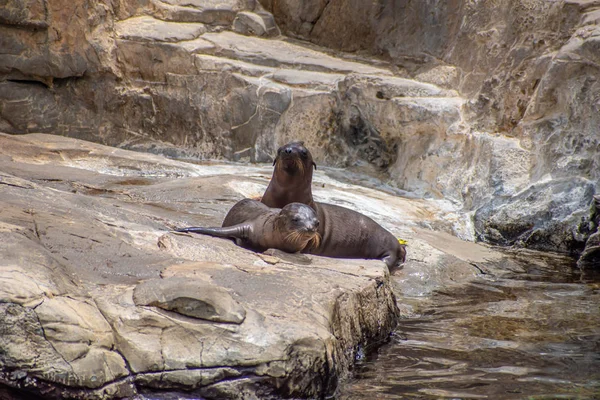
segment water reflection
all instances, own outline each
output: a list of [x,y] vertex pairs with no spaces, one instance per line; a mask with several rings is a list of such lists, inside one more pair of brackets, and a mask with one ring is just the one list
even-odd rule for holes
[[513,254],[500,262],[478,265],[484,273],[471,283],[424,298],[413,298],[417,315],[402,320],[390,343],[369,355],[355,368],[353,380],[343,386],[337,398],[341,400],[414,398],[495,399],[600,399],[600,274],[580,271],[564,259],[544,258],[537,253]]

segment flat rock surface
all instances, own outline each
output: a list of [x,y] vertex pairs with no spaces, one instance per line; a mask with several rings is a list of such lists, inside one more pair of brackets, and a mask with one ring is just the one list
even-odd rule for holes
[[368,65],[333,57],[301,45],[282,41],[276,41],[254,37],[246,37],[233,32],[226,31],[218,33],[206,33],[203,38],[215,44],[215,53],[224,57],[274,66],[287,66],[296,69],[313,70],[325,72],[350,72],[391,75],[390,71]]
[[184,23],[163,21],[147,16],[140,16],[123,21],[119,21],[116,25],[116,31],[119,38],[130,40],[148,41],[169,42],[194,39],[206,32],[205,26],[200,23]]
[[[319,170],[314,179],[315,199],[351,207],[368,214],[395,234],[409,241],[408,262],[391,278],[383,262],[375,260],[342,260],[270,250],[261,255],[241,248],[229,240],[170,232],[172,228],[194,225],[219,226],[228,209],[241,198],[261,196],[272,172],[271,165],[206,163],[198,165],[57,136],[38,134],[15,136],[0,134],[0,255],[0,306],[2,310],[0,345],[3,349],[1,381],[17,388],[47,388],[47,397],[118,397],[153,390],[193,390],[208,398],[238,398],[244,390],[269,396],[275,393],[314,397],[331,392],[352,362],[358,348],[386,338],[400,315],[392,287],[398,296],[426,294],[437,288],[468,280],[479,272],[469,264],[472,259],[488,259],[498,256],[482,247],[453,238],[454,246],[439,246],[441,233],[426,229],[434,223],[449,231],[466,223],[445,204],[396,196],[383,186],[378,190],[355,185],[339,170]],[[477,248],[480,252],[460,251],[461,246]]]

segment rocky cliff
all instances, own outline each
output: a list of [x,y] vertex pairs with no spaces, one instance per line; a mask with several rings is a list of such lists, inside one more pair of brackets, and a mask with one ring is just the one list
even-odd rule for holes
[[600,112],[599,83],[600,3],[596,1],[464,1],[415,3],[404,1],[319,0],[300,2],[289,0],[230,0],[226,1],[138,0],[104,1],[8,0],[0,12],[1,55],[0,60],[0,131],[11,133],[44,132],[86,139],[120,147],[195,158],[270,161],[274,148],[290,139],[304,139],[319,163],[334,166],[368,165],[399,188],[426,196],[449,199],[473,218],[474,226],[460,236],[505,245],[521,245],[546,250],[580,253],[589,234],[585,227],[591,195],[600,190]]

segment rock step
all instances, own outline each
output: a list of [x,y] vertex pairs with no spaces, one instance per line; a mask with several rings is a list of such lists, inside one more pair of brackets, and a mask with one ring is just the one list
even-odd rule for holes
[[379,75],[393,75],[388,70],[356,62],[343,60],[309,48],[295,44],[278,40],[269,40],[253,37],[248,37],[231,32],[224,31],[219,33],[210,32],[202,36],[203,39],[213,44],[213,48],[205,49],[205,53],[213,55],[271,67],[297,69],[322,72],[374,74]]
[[267,80],[296,89],[303,89],[317,91],[330,91],[338,87],[341,82],[345,82],[346,87],[361,83],[365,94],[382,100],[396,99],[400,100],[408,98],[418,99],[423,98],[455,98],[460,100],[456,92],[451,90],[446,90],[434,85],[403,78],[387,76],[353,73],[347,74],[335,72],[323,72],[317,71],[270,67],[233,59],[201,54],[195,54],[197,68],[204,71],[227,71],[244,76],[245,78],[254,77],[264,81]]
[[188,23],[163,21],[149,16],[138,16],[117,22],[115,27],[117,35],[120,39],[146,42],[175,42],[194,39],[207,32],[205,25],[201,23]]
[[[150,19],[154,18],[160,21],[176,24],[181,23],[193,23],[204,24],[206,29],[213,31],[219,31],[225,29],[231,30],[246,35],[271,37],[280,35],[280,31],[275,22],[273,15],[254,2],[250,1],[208,2],[188,1],[150,0],[146,5],[123,17],[116,23],[122,26],[122,29],[133,29],[127,27],[139,18],[145,17],[146,22]],[[149,25],[145,39],[163,41],[160,36],[153,34]],[[175,25],[159,25],[158,23],[154,26],[165,27],[174,27],[175,31],[181,30]],[[187,40],[183,38],[179,40]]]
[[154,7],[154,15],[164,20],[176,22],[197,22],[215,26],[230,26],[233,22],[238,12],[247,11],[253,11],[256,7],[255,1],[231,0],[218,1],[190,0],[151,0]]
[[[374,97],[384,100],[400,97],[457,97],[456,91],[443,89],[435,85],[393,76],[388,69],[334,57],[300,45],[283,41],[246,36],[232,32],[207,32],[205,24],[162,21],[148,16],[142,16],[120,21],[117,26],[119,53],[126,66],[141,71],[142,80],[163,81],[167,73],[194,75],[202,71],[229,71],[245,76],[271,80],[283,85],[310,90],[331,90],[341,81],[346,80],[349,86],[359,80],[365,84],[365,90]],[[162,65],[158,68],[145,62],[149,58]],[[151,53],[141,57],[129,57],[128,55],[142,52]],[[195,66],[196,72],[190,69],[185,70],[175,65]]]
[[214,8],[198,8],[190,6],[175,5],[158,0],[152,0],[153,9],[152,14],[161,20],[170,22],[189,23],[202,23],[208,25],[212,30],[216,27],[226,27],[244,35],[265,36],[270,37],[279,35],[280,33],[272,14],[263,10],[245,10],[237,11],[232,9]]

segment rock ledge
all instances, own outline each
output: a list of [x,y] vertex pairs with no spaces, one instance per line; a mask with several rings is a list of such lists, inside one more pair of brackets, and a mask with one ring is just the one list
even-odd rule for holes
[[386,266],[379,261],[341,260],[278,253],[257,254],[235,246],[231,241],[200,236],[169,233],[169,228],[193,223],[215,225],[235,200],[244,196],[230,188],[265,184],[248,177],[219,174],[219,167],[198,166],[67,138],[35,134],[16,137],[0,134],[0,280],[0,384],[51,399],[88,399],[129,397],[158,390],[192,393],[203,398],[277,398],[284,396],[319,398],[331,395],[354,361],[358,349],[385,339],[394,327],[399,314]]

